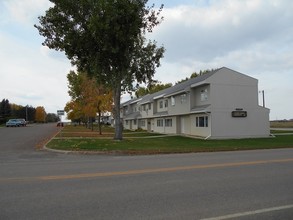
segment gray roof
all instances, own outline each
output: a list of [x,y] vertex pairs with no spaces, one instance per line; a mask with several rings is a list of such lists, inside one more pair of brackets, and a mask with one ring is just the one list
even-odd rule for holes
[[141,99],[140,103],[142,104],[151,102],[155,99],[154,98],[161,96],[166,96],[177,93],[178,92],[183,91],[183,92],[193,84],[202,82],[203,81],[210,77],[224,67],[223,66],[222,68],[215,70],[200,76],[196,77],[175,85],[166,89],[162,90],[152,94],[149,94],[145,96],[141,97]]
[[138,102],[138,100],[140,104],[144,104],[153,102],[154,99],[161,97],[172,96],[170,95],[174,94],[187,91],[190,87],[191,85],[202,82],[210,77],[220,70],[227,67],[223,67],[221,68],[220,68],[202,75],[188,80],[165,89],[152,94],[148,94],[142,97],[138,98],[134,98],[128,101],[121,104],[121,107],[124,106],[131,104],[133,102]]
[[141,118],[141,116],[140,112],[135,112],[131,113],[125,116],[124,119],[128,120],[129,119],[134,119]]

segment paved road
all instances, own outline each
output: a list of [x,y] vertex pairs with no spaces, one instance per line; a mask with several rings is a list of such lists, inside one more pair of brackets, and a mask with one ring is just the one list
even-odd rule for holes
[[[0,144],[1,148],[0,163],[0,219],[168,219],[293,219],[293,149],[253,151],[188,154],[148,156],[113,156],[60,154],[34,150],[35,145],[56,132],[56,127],[49,125],[43,125],[26,128],[0,128]],[[7,140],[11,135],[12,130],[25,140]]]

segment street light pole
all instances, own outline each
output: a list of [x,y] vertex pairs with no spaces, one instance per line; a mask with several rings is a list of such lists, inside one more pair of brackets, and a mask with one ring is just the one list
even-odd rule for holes
[[27,109],[28,105],[26,105],[26,121],[28,121],[28,110]]

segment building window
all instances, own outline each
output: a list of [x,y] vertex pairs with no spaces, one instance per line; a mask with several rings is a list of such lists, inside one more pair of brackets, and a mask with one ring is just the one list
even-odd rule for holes
[[172,127],[172,119],[165,119],[165,126],[168,127]]
[[208,93],[207,89],[203,89],[202,91],[201,89],[201,101],[207,101],[208,99]]
[[146,105],[143,105],[143,111],[146,111]]
[[137,124],[137,120],[135,120],[137,119],[133,120],[135,126]]
[[148,104],[148,109],[151,110],[151,103]]
[[141,127],[145,127],[145,120],[140,120],[140,125]]
[[182,94],[181,97],[181,103],[185,103],[186,101],[186,97],[187,95],[186,94]]
[[208,116],[199,116],[201,117],[196,117],[196,127],[208,127]]
[[127,121],[126,119],[125,124],[128,125],[128,120]]
[[169,107],[168,106],[168,100],[165,100],[164,103],[165,108]]
[[174,96],[171,96],[171,105],[174,106],[175,106],[175,100]]
[[159,108],[163,108],[163,101],[160,101],[159,104]]
[[157,127],[163,127],[163,119],[157,119]]

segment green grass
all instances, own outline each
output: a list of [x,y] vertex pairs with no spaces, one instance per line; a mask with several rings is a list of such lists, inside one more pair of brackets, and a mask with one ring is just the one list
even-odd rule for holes
[[293,130],[272,130],[270,131],[272,134],[276,134],[289,133],[293,133]]
[[64,150],[80,151],[87,150],[85,151],[119,152],[127,154],[146,154],[169,153],[203,152],[222,151],[247,150],[258,149],[287,148],[293,148],[293,135],[287,135],[285,136],[278,136],[275,138],[242,139],[236,140],[202,140],[179,136],[168,136],[153,138],[129,138],[125,137],[125,139],[121,141],[115,141],[111,139],[93,139],[89,138],[73,139],[54,139],[46,146],[50,148]]

